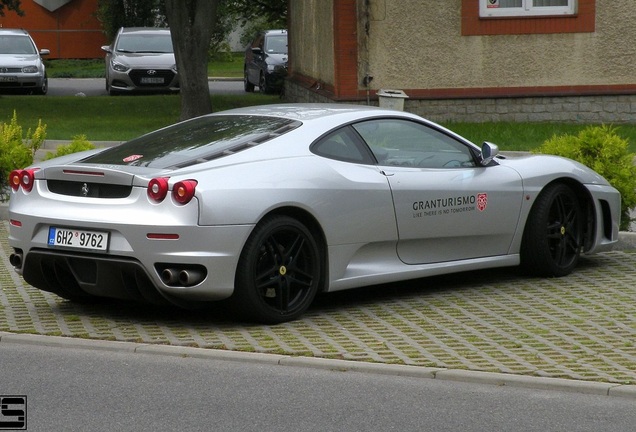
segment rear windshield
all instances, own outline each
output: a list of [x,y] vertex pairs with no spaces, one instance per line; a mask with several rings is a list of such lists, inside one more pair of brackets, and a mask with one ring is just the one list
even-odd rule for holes
[[162,168],[178,168],[204,162],[241,151],[262,143],[301,126],[299,121],[275,117],[223,115],[221,116],[206,116],[179,123],[142,136],[84,159],[79,162],[118,165],[127,165]]

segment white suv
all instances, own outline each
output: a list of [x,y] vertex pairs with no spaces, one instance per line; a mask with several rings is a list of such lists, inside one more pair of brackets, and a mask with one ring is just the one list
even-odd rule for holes
[[44,64],[41,56],[51,54],[48,49],[38,50],[33,40],[27,31],[19,29],[8,29],[0,28],[0,89],[27,91],[27,93],[46,94],[48,89],[48,81]]

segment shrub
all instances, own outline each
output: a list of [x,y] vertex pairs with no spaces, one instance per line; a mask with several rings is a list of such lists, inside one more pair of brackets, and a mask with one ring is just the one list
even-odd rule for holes
[[8,178],[11,171],[15,169],[23,168],[33,163],[33,156],[43,143],[46,137],[46,125],[42,125],[41,120],[38,121],[38,125],[33,132],[29,128],[24,138],[22,128],[18,123],[17,115],[15,111],[9,123],[0,123],[0,201],[6,201],[8,198]]
[[611,126],[605,125],[601,126],[589,126],[582,130],[576,135],[556,135],[542,144],[535,152],[551,154],[567,157],[577,161],[591,168],[601,175],[621,193],[621,223],[620,227],[623,231],[628,229],[631,221],[630,210],[636,206],[636,167],[634,163],[635,154],[628,152],[629,142],[617,134],[617,129]]
[[94,149],[95,147],[92,143],[88,141],[85,135],[78,135],[73,137],[73,138],[70,144],[59,146],[56,150],[56,152],[49,152],[45,155],[44,160],[47,160],[66,155],[78,152]]

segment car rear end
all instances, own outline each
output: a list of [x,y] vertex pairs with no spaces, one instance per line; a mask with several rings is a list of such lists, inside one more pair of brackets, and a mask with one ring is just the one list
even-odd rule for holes
[[136,167],[114,168],[85,165],[54,165],[41,169],[16,170],[11,177],[12,192],[9,210],[10,226],[9,243],[14,249],[11,259],[12,266],[33,286],[72,299],[94,296],[180,304],[196,301],[218,300],[230,295],[233,287],[234,271],[242,243],[251,228],[247,226],[213,227],[199,225],[199,201],[196,191],[196,181],[176,176],[167,179],[160,171]]

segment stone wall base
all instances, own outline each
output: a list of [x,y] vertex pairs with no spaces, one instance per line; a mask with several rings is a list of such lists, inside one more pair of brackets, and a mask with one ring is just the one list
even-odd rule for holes
[[[629,123],[636,123],[636,95],[595,95],[589,96],[512,97],[508,98],[447,99],[405,99],[404,109],[436,122],[467,122],[471,123],[492,122],[541,122],[614,124]],[[335,102],[329,96],[304,87],[288,80],[285,86],[285,100],[290,103],[311,102]],[[370,105],[379,105],[377,99],[368,101]],[[352,103],[366,105],[367,101],[353,101]]]

